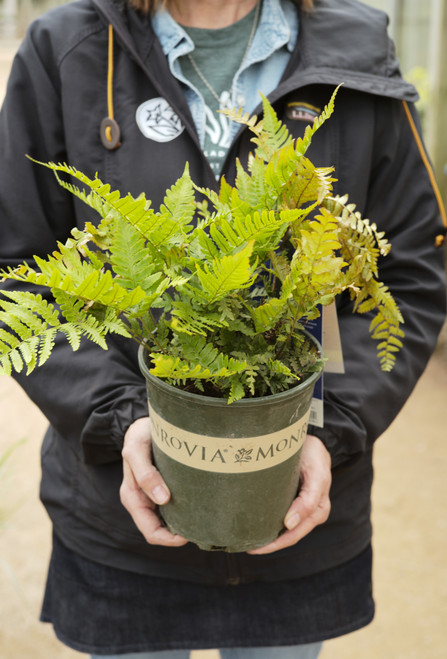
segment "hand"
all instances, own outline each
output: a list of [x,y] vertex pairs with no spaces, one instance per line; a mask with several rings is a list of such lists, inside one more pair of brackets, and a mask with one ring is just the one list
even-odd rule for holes
[[170,493],[160,474],[152,463],[151,454],[151,422],[149,417],[144,417],[132,422],[125,435],[122,453],[123,461],[123,479],[120,491],[120,497],[123,505],[130,514],[134,522],[149,544],[177,547],[185,545],[188,541],[181,536],[171,534],[163,524],[156,510],[157,506],[167,503],[170,497]]
[[299,541],[318,525],[324,523],[328,518],[330,511],[330,505],[329,492],[331,484],[331,459],[329,453],[320,439],[308,434],[302,450],[301,473],[301,485],[298,496],[293,502],[286,515],[284,522],[287,530],[274,541],[262,547],[248,552],[250,554],[257,555],[268,554],[293,545]]

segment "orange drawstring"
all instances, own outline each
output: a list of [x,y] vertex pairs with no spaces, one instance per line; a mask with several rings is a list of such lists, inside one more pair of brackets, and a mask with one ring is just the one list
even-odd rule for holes
[[[432,167],[425,151],[425,149],[406,101],[402,101],[404,109],[423,162],[427,170],[432,187],[437,201],[444,226],[447,231],[447,217],[446,212],[442,198]],[[440,246],[444,243],[445,239],[444,235],[437,235],[435,242],[436,246]]]
[[[108,114],[109,118],[114,119],[113,100],[113,68],[114,64],[113,57],[113,27],[110,23],[108,32],[109,36],[108,41],[108,67],[107,90],[107,94]],[[109,141],[112,141],[111,129],[109,125],[106,128],[106,136]]]
[[107,96],[108,116],[102,120],[100,130],[100,135],[103,145],[109,150],[113,150],[117,148],[121,145],[120,138],[120,130],[118,125],[114,118],[113,95],[114,57],[113,59],[114,43],[113,25],[109,24],[108,31],[108,64],[107,87]]

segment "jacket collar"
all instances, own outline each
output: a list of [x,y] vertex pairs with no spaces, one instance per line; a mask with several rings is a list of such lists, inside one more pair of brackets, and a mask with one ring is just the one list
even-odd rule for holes
[[[407,101],[415,101],[419,97],[415,88],[401,78],[397,59],[390,41],[386,35],[387,14],[353,0],[317,0],[315,11],[310,13],[300,12],[300,35],[281,84],[271,98],[272,102],[295,88],[313,84],[322,84],[334,87],[340,83],[348,88]],[[168,66],[163,66],[163,51],[148,18],[137,15],[131,8],[127,9],[127,22],[122,0],[91,0],[106,22],[111,23],[122,46],[146,71],[161,95],[166,95],[166,75],[170,75]],[[169,96],[173,95],[191,121],[186,102],[181,103],[181,89],[176,93],[171,89]],[[153,57],[157,65],[148,67],[148,63]]]

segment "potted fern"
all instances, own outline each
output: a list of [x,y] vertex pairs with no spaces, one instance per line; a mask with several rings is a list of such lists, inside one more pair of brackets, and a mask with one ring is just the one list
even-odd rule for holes
[[[182,176],[166,193],[164,203],[157,212],[143,194],[138,199],[110,190],[110,186],[67,165],[48,163],[61,185],[100,213],[98,226],[88,222],[83,230],[74,229],[71,238],[45,259],[35,257],[36,267],[25,264],[0,274],[3,278],[50,288],[55,304],[40,295],[21,290],[2,292],[0,319],[6,328],[0,330],[0,368],[5,373],[26,368],[28,373],[48,360],[57,332],[63,333],[76,351],[83,336],[107,350],[107,336],[115,333],[138,341],[140,365],[147,382],[150,414],[152,420],[154,458],[173,495],[161,512],[170,530],[183,535],[205,549],[245,550],[268,543],[281,532],[283,518],[298,488],[300,450],[305,438],[312,389],[324,366],[321,351],[304,326],[338,295],[347,291],[354,300],[355,312],[374,312],[370,334],[379,341],[377,354],[383,369],[390,371],[401,343],[400,313],[390,293],[378,279],[377,259],[389,251],[389,242],[343,198],[332,197],[332,168],[316,168],[305,155],[314,134],[333,112],[335,92],[325,110],[300,140],[293,140],[265,98],[263,120],[230,111],[232,119],[246,125],[253,134],[254,150],[246,169],[238,162],[234,187],[222,179],[219,192],[195,186],[186,167]],[[75,187],[65,175],[79,179],[83,187]]]

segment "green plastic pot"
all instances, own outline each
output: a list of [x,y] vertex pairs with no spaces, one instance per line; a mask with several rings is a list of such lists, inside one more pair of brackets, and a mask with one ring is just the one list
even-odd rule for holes
[[284,529],[283,522],[285,515],[298,490],[301,449],[306,436],[307,422],[314,386],[322,372],[313,373],[304,381],[288,391],[265,397],[243,399],[229,405],[225,399],[193,394],[174,387],[148,373],[147,354],[141,346],[139,354],[140,368],[146,380],[153,435],[152,445],[154,462],[171,491],[171,501],[160,508],[160,513],[168,529],[183,536],[205,550],[217,550],[231,552],[242,552],[262,546],[274,540]]

